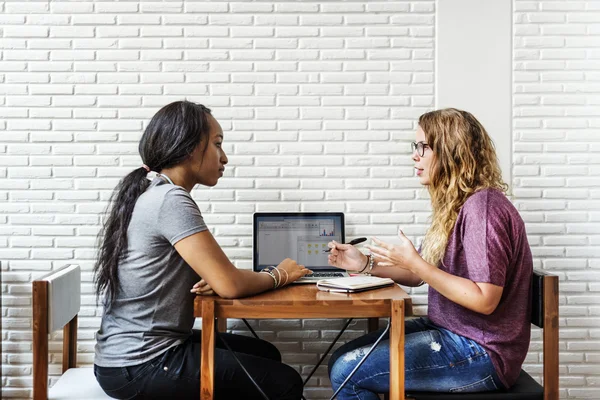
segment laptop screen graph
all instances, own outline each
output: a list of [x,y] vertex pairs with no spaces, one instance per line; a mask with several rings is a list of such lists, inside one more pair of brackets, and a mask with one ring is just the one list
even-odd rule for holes
[[283,214],[257,213],[254,217],[254,267],[256,271],[265,267],[277,265],[285,258],[291,258],[313,270],[336,269],[328,264],[327,259],[328,253],[323,252],[328,248],[327,243],[333,240],[343,243],[345,239],[343,213],[307,213]]

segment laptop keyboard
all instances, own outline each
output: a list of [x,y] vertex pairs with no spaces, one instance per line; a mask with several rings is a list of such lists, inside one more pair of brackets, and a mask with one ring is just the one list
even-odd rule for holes
[[327,278],[338,277],[342,277],[346,276],[343,273],[339,272],[314,272],[314,273],[306,275],[304,276],[307,278]]

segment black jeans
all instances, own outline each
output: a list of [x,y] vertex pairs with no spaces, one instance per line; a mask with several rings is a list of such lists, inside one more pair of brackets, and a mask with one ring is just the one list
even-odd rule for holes
[[[224,333],[219,333],[217,337],[215,352],[215,398],[219,400],[252,399],[264,399],[224,345],[220,337],[222,335],[247,370],[271,400],[297,400],[301,398],[303,387],[302,380],[298,372],[288,365],[281,363],[281,355],[273,345],[265,341],[249,337]],[[106,367],[94,366],[94,372],[97,380],[107,395],[117,399],[198,399],[200,395],[200,368],[201,338],[200,331],[194,331],[192,336],[186,342],[170,349],[156,358],[139,365],[127,367]]]

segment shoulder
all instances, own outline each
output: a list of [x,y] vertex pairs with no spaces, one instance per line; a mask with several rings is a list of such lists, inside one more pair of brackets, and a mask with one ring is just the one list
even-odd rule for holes
[[463,211],[478,212],[486,210],[491,211],[498,209],[501,210],[514,209],[513,205],[504,193],[499,190],[490,188],[481,190],[471,195],[465,202],[463,206]]
[[183,188],[179,186],[174,185],[165,183],[161,180],[154,179],[144,195],[151,198],[156,199],[164,200],[168,198],[192,199],[191,195]]
[[475,218],[508,222],[509,221],[521,221],[521,218],[516,208],[508,198],[502,191],[495,189],[483,189],[470,196],[464,204],[460,213],[467,218]]
[[168,184],[170,185],[163,185],[167,188],[163,189],[164,191],[164,196],[167,197],[176,198],[187,199],[192,200],[192,197],[190,193],[183,188],[179,186],[172,185]]
[[165,209],[179,209],[183,205],[191,207],[198,207],[188,191],[181,187],[170,184],[166,184],[159,182],[153,181],[146,191],[140,197],[136,205],[139,209],[145,212],[164,212]]
[[193,199],[190,193],[183,188],[175,185],[168,184],[162,189],[161,198],[162,196],[161,203],[162,203],[161,210],[170,209],[178,210],[182,212],[185,210],[194,210],[191,212],[199,212],[199,208],[197,204]]

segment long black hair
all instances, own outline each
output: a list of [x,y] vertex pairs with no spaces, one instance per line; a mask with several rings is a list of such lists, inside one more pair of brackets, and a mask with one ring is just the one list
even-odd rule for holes
[[121,180],[112,194],[107,211],[108,216],[98,236],[98,258],[94,267],[97,299],[104,293],[104,305],[108,310],[114,302],[119,287],[118,272],[119,261],[126,255],[128,241],[127,232],[136,201],[151,184],[147,177],[146,165],[150,170],[158,172],[177,165],[186,160],[204,139],[205,144],[202,152],[206,150],[210,133],[210,120],[211,110],[202,105],[186,101],[178,101],[169,104],[160,109],[153,117],[146,128],[140,141],[138,150],[144,165],[132,171]]

